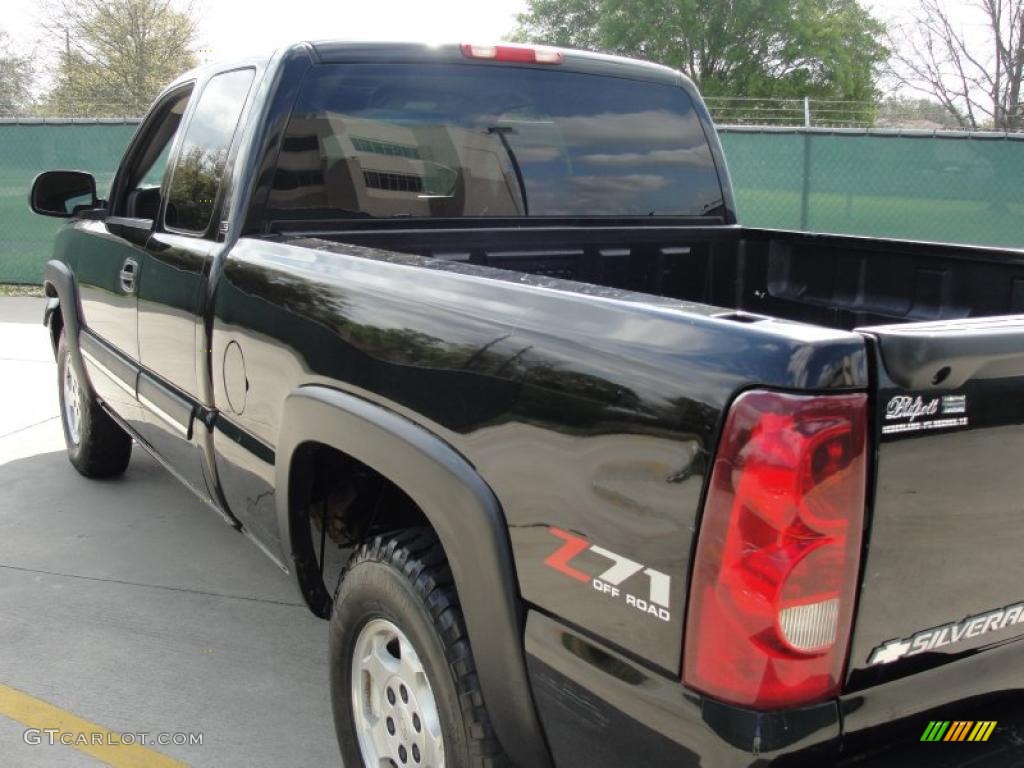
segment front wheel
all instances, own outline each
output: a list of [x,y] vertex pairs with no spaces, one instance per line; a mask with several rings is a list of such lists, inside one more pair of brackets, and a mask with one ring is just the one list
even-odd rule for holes
[[344,765],[405,768],[461,768],[506,765],[484,704],[462,615],[444,552],[432,531],[420,528],[377,537],[355,550],[336,593],[330,628],[330,672],[332,708]]
[[131,438],[102,407],[86,381],[78,375],[62,332],[58,343],[57,360],[59,397],[62,425],[69,459],[73,466],[84,476],[95,478],[115,476],[124,472],[130,460],[132,445]]

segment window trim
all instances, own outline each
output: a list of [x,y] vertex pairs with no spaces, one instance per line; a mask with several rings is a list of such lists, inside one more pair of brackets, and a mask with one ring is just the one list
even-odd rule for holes
[[186,120],[192,107],[192,101],[197,80],[191,79],[176,86],[162,95],[156,103],[151,107],[131,140],[112,183],[108,208],[111,215],[107,218],[122,219],[126,218],[119,213],[114,213],[118,206],[122,206],[127,198],[127,185],[131,179],[129,172],[143,151],[148,147],[159,124],[158,115],[170,104],[184,96],[188,99],[177,131],[171,138],[170,151],[168,157],[168,165],[164,172],[160,187],[161,201],[155,219],[132,219],[137,222],[150,221],[150,231],[154,229],[157,222],[162,217],[161,213],[165,200],[164,196],[167,176],[181,138],[181,126]]
[[[157,213],[160,227],[163,231],[176,235],[198,239],[211,239],[211,234],[215,238],[219,229],[219,214],[223,207],[225,190],[225,180],[230,176],[234,158],[238,151],[240,131],[253,99],[254,87],[257,83],[258,67],[251,65],[243,65],[211,73],[202,83],[198,91],[198,97],[194,91],[183,120],[184,126],[176,140],[176,144],[173,148],[162,190],[160,207]],[[166,220],[167,205],[169,201],[169,194],[183,144],[199,104],[209,84],[217,77],[243,71],[251,71],[252,75],[228,148],[223,175],[220,180],[214,200],[210,220],[203,231],[183,229],[169,225]],[[166,187],[166,195],[163,191]]]

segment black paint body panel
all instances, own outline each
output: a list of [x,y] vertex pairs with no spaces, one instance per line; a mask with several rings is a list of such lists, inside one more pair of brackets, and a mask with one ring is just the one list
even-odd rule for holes
[[[322,384],[351,392],[403,415],[446,440],[471,463],[503,503],[524,599],[587,628],[669,672],[678,670],[686,575],[705,471],[724,407],[739,390],[755,384],[778,388],[846,389],[866,386],[864,344],[856,335],[779,322],[747,324],[714,317],[715,308],[662,300],[654,307],[643,296],[474,266],[321,242],[292,245],[241,239],[227,258],[216,299],[213,359],[219,361],[232,340],[244,349],[250,384],[244,413],[230,416],[235,425],[274,446],[286,396],[302,384]],[[548,532],[549,525],[572,531],[673,577],[669,622],[652,618],[541,565],[561,543]],[[222,402],[215,362],[215,401]]]
[[[1024,377],[974,378],[950,389],[943,384],[914,391],[897,386],[888,376],[877,342],[872,349],[878,382],[874,439],[877,453],[868,544],[862,564],[862,582],[850,653],[846,690],[856,691],[941,666],[1022,636],[1024,622],[952,642],[940,637],[935,648],[888,663],[869,664],[873,650],[894,639],[903,639],[933,627],[940,627],[1024,601],[1024,581],[1020,577],[1019,555],[1024,549],[1024,476],[1019,469],[1024,446]],[[909,394],[925,402],[946,397],[964,397],[964,413],[918,417],[915,421],[967,418],[965,427],[884,434],[884,426],[909,420],[885,418],[889,402]]]

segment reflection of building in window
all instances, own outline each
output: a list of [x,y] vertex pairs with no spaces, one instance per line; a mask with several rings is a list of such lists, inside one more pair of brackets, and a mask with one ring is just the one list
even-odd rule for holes
[[406,157],[416,159],[420,157],[418,148],[399,144],[378,141],[362,137],[352,136],[351,140],[353,147],[361,152],[385,155]]
[[318,170],[312,170],[308,171],[300,170],[294,170],[279,168],[275,177],[274,190],[292,190],[304,187],[324,186],[324,179],[322,171]]
[[422,177],[405,174],[370,171],[363,171],[364,182],[368,188],[405,192],[422,192],[424,187]]
[[498,138],[483,131],[442,124],[403,124],[330,113],[314,117],[293,117],[280,151],[270,202],[272,209],[304,210],[318,217],[343,217],[357,212],[382,217],[398,215],[449,217],[469,215],[508,216],[523,215],[522,199],[512,160]]
[[284,138],[274,184],[274,189],[283,192],[305,188],[323,186],[323,173],[319,166],[320,141],[316,134],[296,136],[288,136]]

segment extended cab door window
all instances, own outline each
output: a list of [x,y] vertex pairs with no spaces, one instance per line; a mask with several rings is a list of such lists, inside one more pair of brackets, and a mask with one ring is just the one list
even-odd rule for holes
[[165,227],[170,230],[196,234],[206,234],[211,224],[232,141],[255,73],[251,68],[216,75],[204,88],[187,127],[172,175],[164,219]]
[[140,130],[140,143],[132,149],[126,165],[119,177],[113,195],[111,215],[117,218],[135,219],[141,224],[148,223],[148,230],[157,217],[161,201],[161,188],[172,147],[188,103],[191,92],[191,85],[169,96],[153,111]]

